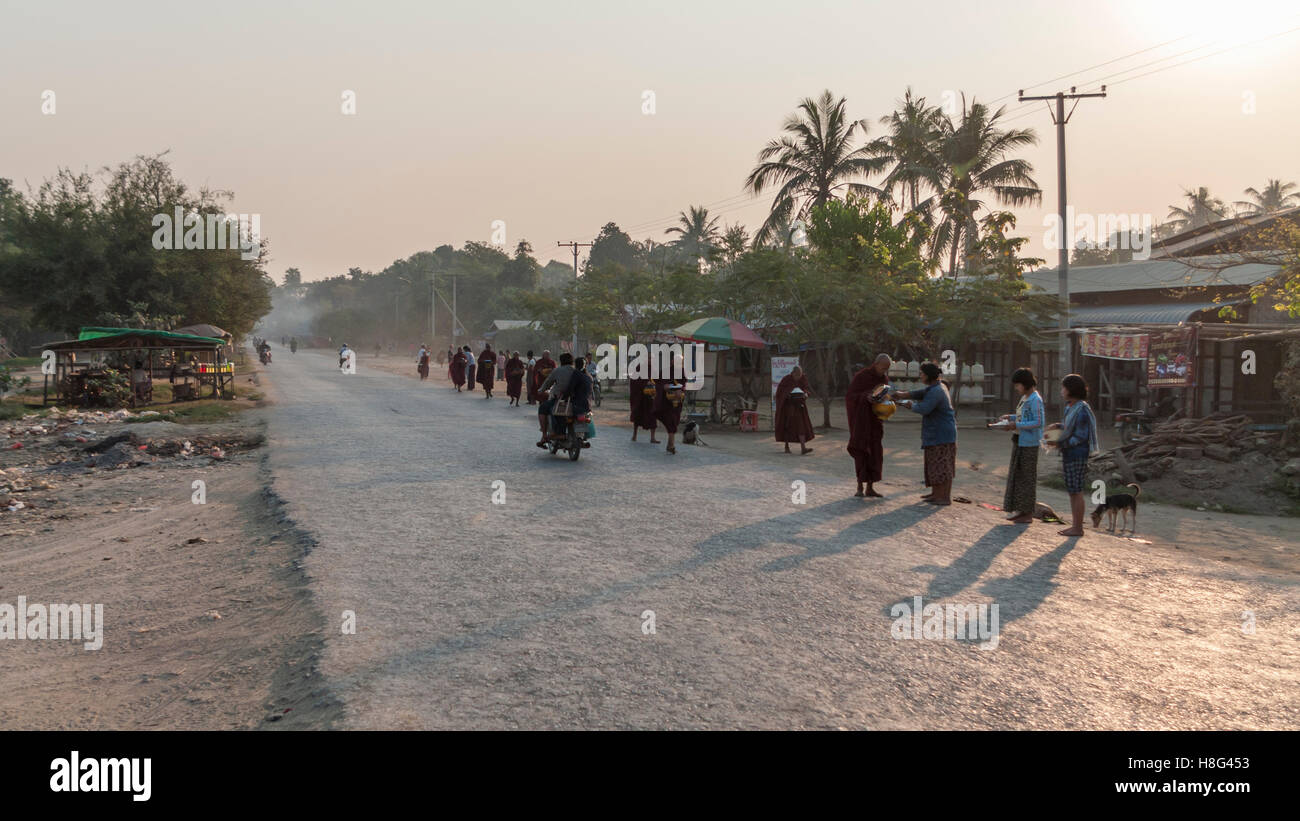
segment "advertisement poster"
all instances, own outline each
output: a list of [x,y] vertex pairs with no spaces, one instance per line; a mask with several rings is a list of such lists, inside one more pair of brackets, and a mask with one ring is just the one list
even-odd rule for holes
[[1150,337],[1146,334],[1085,333],[1082,338],[1081,349],[1083,355],[1092,357],[1122,360],[1142,360],[1148,357]]
[[799,357],[781,357],[773,356],[771,360],[771,410],[774,423],[775,419],[775,396],[780,381],[792,371],[799,363]]
[[1191,329],[1150,335],[1147,383],[1149,387],[1188,387],[1194,385],[1194,337]]

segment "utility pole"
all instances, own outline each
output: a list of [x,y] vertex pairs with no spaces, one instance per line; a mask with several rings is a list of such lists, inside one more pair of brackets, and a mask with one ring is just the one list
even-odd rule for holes
[[[575,280],[576,281],[579,275],[578,261],[580,247],[592,247],[594,243],[580,243],[573,241],[568,242],[557,242],[557,246],[562,247],[571,247],[573,253]],[[576,358],[578,355],[578,338],[577,313],[575,308],[573,323],[572,339],[571,343],[572,349],[570,353]]]
[[[1068,280],[1069,246],[1067,235],[1073,237],[1073,226],[1066,226],[1067,208],[1065,126],[1081,98],[1106,98],[1106,86],[1102,85],[1099,93],[1076,93],[1076,87],[1071,87],[1069,93],[1061,92],[1047,96],[1025,96],[1022,88],[1018,95],[1019,101],[1056,101],[1055,112],[1049,111],[1056,126],[1058,159],[1058,234],[1060,241],[1058,252],[1058,298],[1060,302],[1059,379],[1070,373],[1071,338],[1069,320],[1070,301]],[[1076,101],[1067,115],[1065,111],[1064,103],[1067,98]]]

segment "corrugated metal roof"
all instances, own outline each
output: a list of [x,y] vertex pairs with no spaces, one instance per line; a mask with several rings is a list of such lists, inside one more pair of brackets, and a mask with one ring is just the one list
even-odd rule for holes
[[1071,327],[1084,327],[1102,325],[1176,324],[1186,321],[1194,314],[1200,311],[1217,310],[1224,306],[1220,303],[1200,303],[1185,302],[1178,303],[1108,306],[1076,306],[1071,309],[1070,318]]
[[[1249,286],[1265,280],[1277,273],[1279,266],[1256,263],[1239,264],[1221,271],[1208,270],[1188,265],[1181,261],[1168,259],[1154,259],[1145,261],[1096,266],[1069,267],[1069,289],[1071,294],[1125,291],[1147,289],[1175,289],[1210,286]],[[1030,284],[1050,294],[1058,294],[1058,274],[1056,268],[1046,268],[1026,273],[1023,279]]]

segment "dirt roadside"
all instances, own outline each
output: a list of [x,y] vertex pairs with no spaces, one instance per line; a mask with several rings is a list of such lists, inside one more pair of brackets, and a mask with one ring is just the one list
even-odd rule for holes
[[[18,510],[0,509],[0,605],[71,603],[103,605],[102,648],[88,651],[79,640],[0,640],[0,729],[173,729],[328,728],[342,715],[315,666],[326,622],[314,604],[300,563],[312,544],[279,512],[280,501],[268,491],[260,410],[249,410],[221,423],[176,425],[168,422],[71,424],[39,420],[49,435],[22,433],[33,421],[0,423],[0,432],[12,425],[19,435],[0,434],[0,466],[8,500],[24,502]],[[123,435],[132,437],[94,454],[85,449]],[[205,483],[203,503],[196,503],[196,479]],[[214,459],[209,442],[222,449]]]

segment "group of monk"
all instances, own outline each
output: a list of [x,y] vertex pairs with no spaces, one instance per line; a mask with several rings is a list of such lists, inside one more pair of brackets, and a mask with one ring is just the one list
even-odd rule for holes
[[668,435],[666,453],[676,454],[675,442],[680,421],[685,393],[685,385],[668,379],[629,379],[630,395],[630,419],[633,426],[632,441],[637,441],[638,431],[643,428],[649,431],[652,445],[661,442],[656,437],[658,425],[662,424]]
[[[531,350],[527,352],[527,359],[522,359],[519,350],[506,357],[504,352],[499,353],[493,350],[490,344],[485,344],[483,351],[476,357],[468,345],[447,351],[448,377],[458,392],[483,389],[486,399],[492,399],[499,372],[504,379],[509,406],[518,406],[526,391],[528,405],[533,405],[538,403],[538,388],[556,366],[548,351],[544,351],[541,358],[535,359]],[[418,362],[422,380],[428,375],[428,352],[422,348]]]

